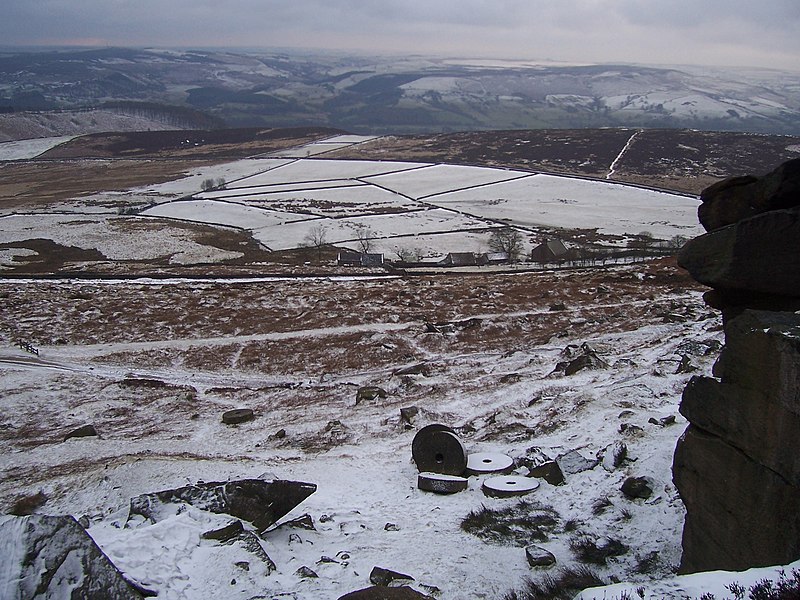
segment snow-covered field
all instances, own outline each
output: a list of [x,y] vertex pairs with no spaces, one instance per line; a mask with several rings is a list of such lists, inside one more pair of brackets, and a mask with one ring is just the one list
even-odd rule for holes
[[31,159],[53,148],[74,138],[76,136],[61,136],[59,137],[53,137],[39,138],[5,142],[0,143],[0,161],[7,161]]
[[[600,235],[625,237],[647,231],[656,238],[667,240],[679,234],[688,237],[701,233],[696,216],[698,201],[694,198],[606,182],[535,174],[503,169],[409,163],[307,159],[271,164],[269,158],[251,164],[258,171],[251,176],[242,176],[223,188],[195,195],[205,203],[165,202],[142,214],[213,223],[235,225],[250,230],[258,240],[273,250],[299,247],[312,227],[324,226],[328,243],[337,243],[355,239],[354,228],[363,225],[374,229],[373,251],[388,253],[393,249],[408,246],[410,236],[426,235],[413,243],[429,256],[442,255],[450,251],[485,251],[491,229],[506,225],[516,226],[524,232],[541,234],[541,230],[579,229],[597,231]],[[481,240],[466,236],[463,245],[457,246],[428,234],[482,229],[488,230]],[[282,210],[287,215],[272,227],[262,223]],[[525,240],[525,251],[538,242],[535,236]],[[309,222],[298,219],[298,213],[308,213]],[[256,210],[244,212],[246,205],[255,206]],[[228,171],[245,171],[229,166]],[[158,186],[161,194],[166,186]]]

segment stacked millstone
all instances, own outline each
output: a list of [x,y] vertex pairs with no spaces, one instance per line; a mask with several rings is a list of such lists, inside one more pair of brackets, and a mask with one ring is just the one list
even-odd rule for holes
[[677,259],[697,281],[714,288],[704,296],[707,303],[722,310],[726,343],[713,369],[713,377],[693,376],[682,393],[681,412],[691,423],[675,448],[673,478],[686,507],[681,573],[720,569],[741,570],[752,567],[788,563],[800,558],[800,312],[800,247],[800,158],[762,177],[739,177],[725,180],[703,191],[699,217],[707,233],[688,242]]

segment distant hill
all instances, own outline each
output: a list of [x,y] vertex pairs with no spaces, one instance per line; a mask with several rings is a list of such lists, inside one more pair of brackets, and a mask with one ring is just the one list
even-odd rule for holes
[[265,51],[169,51],[148,49],[106,48],[102,49],[0,54],[0,112],[96,107],[108,102],[145,102],[194,109],[233,127],[327,126],[364,134],[401,134],[508,129],[632,127],[681,128],[793,135],[800,135],[799,74],[771,70],[625,65],[568,65],[545,63],[466,61],[426,58],[388,58]]
[[155,130],[170,130],[207,129],[221,126],[221,122],[198,111],[181,107],[174,107],[142,102],[114,102],[105,104],[102,108],[74,110],[57,110],[14,112],[0,113],[0,142],[45,137],[110,132],[125,132]]

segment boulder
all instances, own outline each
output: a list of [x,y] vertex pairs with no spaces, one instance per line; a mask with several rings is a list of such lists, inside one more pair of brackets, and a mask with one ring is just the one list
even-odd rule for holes
[[426,595],[406,586],[394,587],[376,586],[371,587],[349,593],[339,597],[338,600],[436,600],[431,596]]
[[620,467],[627,457],[627,445],[623,442],[615,442],[598,453],[598,457],[604,470],[611,472]]
[[378,398],[383,399],[387,398],[387,393],[384,389],[377,386],[362,386],[357,391],[355,403],[358,404],[362,401],[371,401]]
[[388,586],[394,582],[400,580],[408,581],[409,582],[414,581],[413,577],[388,569],[376,566],[372,570],[370,574],[370,582],[378,586]]
[[532,447],[527,450],[526,455],[517,459],[517,464],[528,469],[528,476],[544,479],[551,485],[562,485],[565,481],[564,475],[558,463],[552,459],[538,447]]
[[550,567],[556,563],[556,558],[552,553],[541,547],[536,545],[530,545],[525,548],[526,559],[531,567]]
[[141,599],[145,597],[125,580],[120,572],[72,516],[54,516],[32,515],[23,517],[5,516],[0,517],[0,537],[3,546],[2,567],[0,571],[0,594],[4,598],[77,598],[89,600],[103,600],[110,598],[125,600]]
[[601,462],[596,458],[591,459],[585,457],[576,450],[572,450],[557,457],[556,460],[562,472],[568,475],[580,473],[594,468]]
[[653,484],[647,477],[627,477],[620,488],[624,495],[631,499],[649,499],[653,493]]
[[98,433],[93,425],[87,424],[76,429],[70,432],[64,437],[64,441],[74,438],[90,437],[94,437],[98,436]]
[[238,481],[201,483],[139,496],[131,499],[129,519],[136,514],[155,522],[160,520],[162,514],[174,514],[177,509],[174,505],[188,504],[213,513],[226,514],[245,520],[253,524],[259,531],[263,531],[289,512],[317,490],[315,484],[281,480],[243,479]]
[[784,163],[771,172],[761,177],[751,175],[730,177],[706,188],[700,195],[701,204],[698,210],[699,221],[707,231],[712,231],[764,212],[800,206],[800,159],[794,159]]

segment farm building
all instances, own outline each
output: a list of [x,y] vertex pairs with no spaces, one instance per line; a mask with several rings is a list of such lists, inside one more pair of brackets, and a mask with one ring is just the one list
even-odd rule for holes
[[447,256],[438,263],[441,266],[449,266],[453,267],[464,266],[475,266],[479,265],[479,256],[472,252],[456,252],[447,254]]
[[345,250],[339,252],[337,259],[337,264],[340,266],[353,266],[372,267],[383,266],[384,262],[384,255],[379,253],[363,253]]
[[531,260],[535,262],[546,263],[565,259],[569,256],[569,251],[561,240],[556,239],[543,242],[534,248],[531,252]]

